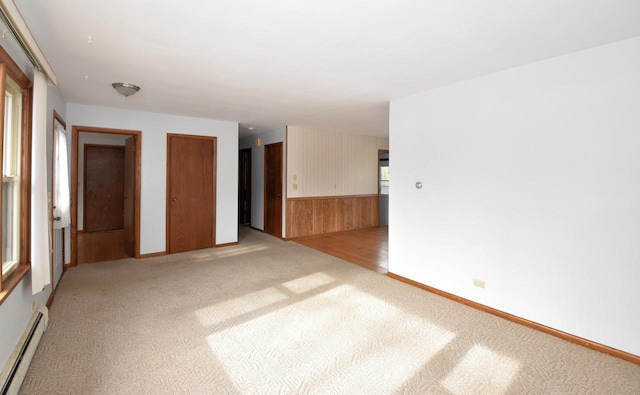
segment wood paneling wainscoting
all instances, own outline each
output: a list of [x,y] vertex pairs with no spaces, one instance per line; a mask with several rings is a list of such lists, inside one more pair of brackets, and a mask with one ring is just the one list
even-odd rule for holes
[[328,234],[368,228],[378,226],[379,218],[379,203],[378,194],[373,195],[337,196],[294,198],[288,198],[286,206],[286,238],[288,239]]

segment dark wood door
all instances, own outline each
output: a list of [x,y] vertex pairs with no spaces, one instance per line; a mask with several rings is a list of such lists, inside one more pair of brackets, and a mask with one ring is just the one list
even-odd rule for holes
[[240,151],[239,160],[239,224],[251,224],[251,148],[248,149],[244,149]]
[[134,219],[135,205],[135,166],[136,138],[133,136],[128,138],[125,142],[124,169],[124,194],[123,198],[124,208],[123,220],[124,234],[124,249],[129,256],[134,256],[134,247],[135,223]]
[[123,202],[124,192],[124,164],[125,150],[123,146],[90,145],[86,144],[84,154],[84,232],[106,231],[123,229],[124,206]]
[[270,144],[265,145],[265,196],[264,219],[264,231],[267,233],[277,237],[282,237],[282,163],[283,143]]
[[169,134],[168,141],[167,220],[167,242],[169,253],[173,253],[213,247],[215,238],[215,161],[216,141],[214,137],[187,136]]

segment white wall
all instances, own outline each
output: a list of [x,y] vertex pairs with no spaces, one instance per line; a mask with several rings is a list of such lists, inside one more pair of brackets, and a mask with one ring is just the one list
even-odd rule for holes
[[[640,241],[640,37],[508,70],[390,102],[390,144],[393,155],[389,239],[391,272],[556,329],[640,356]],[[474,277],[486,281],[485,290],[473,286]],[[417,181],[423,182],[423,189],[414,188]]]
[[[265,171],[264,164],[264,145],[283,142],[283,150],[282,167],[283,191],[282,195],[285,196],[286,188],[286,174],[287,164],[286,159],[287,155],[286,126],[283,126],[276,129],[253,135],[244,138],[240,140],[240,149],[251,148],[251,226],[256,229],[264,230],[264,175]],[[282,236],[286,238],[286,199],[283,199],[282,216]],[[262,144],[258,147],[253,147],[255,138],[260,138]]]
[[76,104],[68,104],[68,125],[99,127],[142,131],[141,162],[141,229],[140,242],[141,254],[145,254],[165,251],[166,183],[166,145],[167,133],[213,136],[217,137],[216,220],[216,244],[237,242],[238,123],[232,122],[117,109]]
[[[0,370],[3,368],[8,359],[23,333],[32,313],[32,303],[39,305],[45,305],[51,293],[51,285],[47,285],[42,292],[32,296],[31,277],[29,272],[4,301],[0,305]],[[46,126],[47,140],[47,163],[51,164],[50,155],[51,147],[50,143],[52,127],[52,118],[54,109],[63,116],[66,112],[66,104],[56,87],[49,86],[47,94],[47,122]],[[19,48],[10,33],[0,40],[0,44],[27,75],[31,76],[30,70],[31,66]],[[54,280],[58,282],[62,272],[62,266],[60,265],[54,268]],[[0,22],[0,28],[5,29],[5,25]]]
[[[52,285],[47,285],[42,292],[32,296],[31,277],[29,272],[0,306],[0,371],[8,359],[23,333],[32,313],[32,301],[37,305],[46,305],[47,301],[51,294]],[[50,187],[51,157],[51,140],[53,116],[54,109],[63,117],[66,112],[66,105],[57,88],[49,85],[47,103],[47,156],[49,183]],[[54,260],[54,281],[57,287],[63,272],[61,260]]]

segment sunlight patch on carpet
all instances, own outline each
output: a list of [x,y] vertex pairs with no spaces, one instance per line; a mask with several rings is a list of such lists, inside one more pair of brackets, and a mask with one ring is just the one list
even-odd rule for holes
[[267,249],[270,247],[260,244],[256,244],[258,245],[254,245],[247,247],[237,247],[232,249],[220,251],[221,250],[216,250],[213,256],[219,258],[236,256],[244,254],[252,253],[262,251]]
[[270,247],[260,244],[243,247],[226,247],[230,249],[220,250],[222,249],[208,249],[197,252],[191,254],[191,259],[194,261],[200,261],[212,258],[222,258],[235,256],[245,254],[262,251],[267,249]]
[[444,387],[456,394],[483,393],[488,393],[499,394],[506,393],[514,378],[520,368],[520,363],[510,358],[495,352],[481,345],[474,345],[466,354],[446,378],[443,383]]
[[336,279],[323,272],[317,272],[310,275],[299,278],[283,283],[282,284],[283,287],[296,294],[307,292],[317,288],[331,283]]
[[287,299],[288,295],[274,287],[270,287],[265,289],[209,306],[195,311],[197,317],[203,326],[209,326],[235,318],[241,315],[249,313],[269,305],[280,302]]
[[388,393],[398,389],[411,378],[455,337],[454,333],[435,325],[424,319],[408,313],[391,304],[349,285],[342,285],[324,292],[272,311],[256,318],[214,333],[207,337],[208,343],[229,377],[240,392],[304,392],[312,387],[314,392],[358,393],[368,392]]

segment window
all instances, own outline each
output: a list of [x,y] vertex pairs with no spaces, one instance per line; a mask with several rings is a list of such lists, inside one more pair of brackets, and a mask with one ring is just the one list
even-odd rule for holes
[[5,81],[4,106],[3,151],[2,184],[2,278],[7,278],[16,268],[20,261],[20,237],[21,223],[20,219],[21,181],[21,151],[22,141],[21,118],[22,90],[11,77],[7,76]]
[[1,210],[0,247],[2,258],[2,270],[0,278],[0,304],[29,270],[30,242],[29,232],[30,228],[28,221],[30,213],[29,195],[30,189],[30,153],[31,99],[29,87],[29,79],[12,60],[2,47],[0,47],[0,106],[1,111],[0,116],[0,164],[2,172],[2,183],[0,188]]
[[380,185],[380,194],[383,195],[388,195],[389,193],[389,166],[380,166],[380,181],[379,179]]

